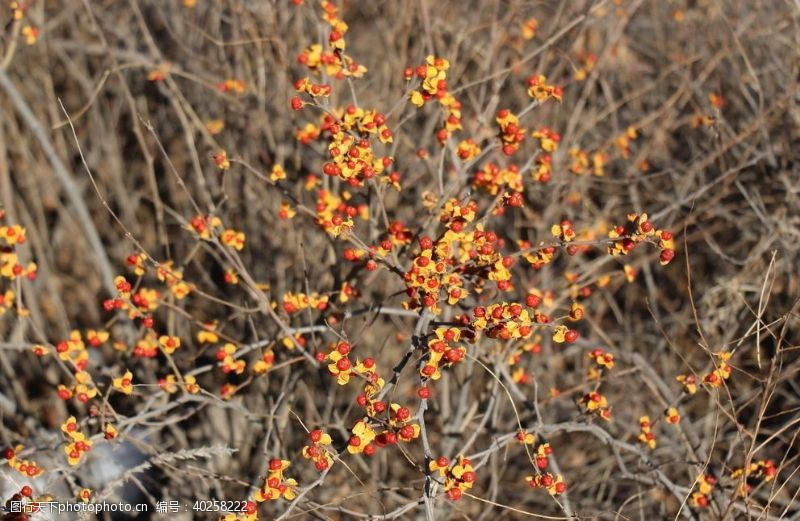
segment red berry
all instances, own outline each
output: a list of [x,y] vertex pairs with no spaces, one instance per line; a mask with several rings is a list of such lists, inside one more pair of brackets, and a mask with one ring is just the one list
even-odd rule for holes
[[13,459],[14,458],[16,454],[14,449],[9,447],[9,448],[4,449],[3,453],[2,454],[4,459],[9,460]]
[[566,342],[570,343],[574,343],[578,338],[579,337],[579,333],[575,330],[568,330],[565,334],[565,338]]
[[460,350],[456,349],[448,349],[444,355],[448,362],[452,363],[456,363],[462,359],[463,354]]
[[336,165],[332,163],[325,163],[323,166],[323,173],[326,175],[330,176],[334,176],[338,175],[341,171],[341,169]]
[[675,251],[671,249],[665,249],[661,251],[660,256],[660,260],[665,263],[669,262],[673,259],[675,255]]
[[352,365],[349,359],[345,358],[341,358],[341,359],[337,361],[336,366],[338,370],[342,372],[346,371],[350,369]]
[[21,488],[20,493],[22,495],[27,497],[31,497],[33,493],[31,486],[26,485]]
[[412,426],[410,425],[404,425],[400,430],[399,432],[401,437],[405,439],[412,439],[414,436],[414,430]]
[[541,303],[541,298],[536,295],[532,294],[528,294],[526,297],[526,305],[529,307],[534,308],[538,307]]
[[401,421],[405,421],[409,418],[411,413],[409,409],[405,407],[400,407],[396,412],[395,414],[398,420]]

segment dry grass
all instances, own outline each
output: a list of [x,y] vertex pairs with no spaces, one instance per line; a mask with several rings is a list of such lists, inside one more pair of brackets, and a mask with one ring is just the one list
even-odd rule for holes
[[[368,205],[371,220],[358,222],[353,237],[367,245],[381,241],[389,220],[403,220],[416,237],[442,230],[422,199],[472,195],[486,212],[494,197],[470,187],[471,175],[488,160],[508,164],[496,145],[495,113],[503,107],[518,113],[529,104],[525,78],[536,72],[565,87],[563,103],[547,102],[522,118],[529,130],[546,124],[562,135],[550,184],[525,181],[525,207],[487,220],[514,254],[516,239],[551,242],[550,226],[568,217],[579,231],[624,222],[627,212],[642,212],[676,236],[677,256],[667,267],[658,266],[657,251],[643,246],[622,261],[601,251],[558,259],[540,271],[521,261],[513,267],[515,292],[499,294],[493,285],[432,320],[446,322],[478,305],[523,298],[528,287],[554,291],[554,317],[563,316],[571,300],[567,271],[594,289],[575,345],[556,346],[544,329],[541,353],[522,359],[532,381],[517,385],[506,360],[514,345],[484,338],[469,348],[469,358],[431,386],[422,436],[431,456],[471,455],[479,479],[468,495],[453,503],[424,471],[423,440],[379,450],[373,458],[342,454],[322,476],[300,453],[309,429],[324,428],[341,451],[362,411],[355,403],[356,385],[340,386],[310,355],[345,337],[360,357],[373,356],[387,381],[407,351],[412,355],[387,396],[418,411],[416,364],[432,317],[402,311],[403,278],[384,266],[374,272],[341,259],[348,242],[330,237],[301,211],[292,221],[277,218],[281,201],[297,201],[314,210],[314,196],[302,188],[305,175],[320,172],[327,155],[323,144],[300,145],[294,131],[322,114],[311,106],[297,113],[288,108],[295,80],[309,74],[295,59],[305,47],[328,40],[316,1],[200,1],[191,9],[176,0],[34,1],[20,22],[3,3],[0,48],[0,208],[29,235],[19,254],[38,262],[38,279],[0,283],[16,289],[31,314],[23,319],[13,309],[0,318],[0,446],[26,445],[26,455],[49,469],[35,484],[36,493],[68,497],[91,481],[86,466],[67,467],[58,426],[71,414],[102,445],[101,421],[112,420],[147,461],[116,481],[143,492],[142,501],[246,498],[262,483],[270,457],[291,460],[287,475],[299,480],[300,500],[263,503],[259,512],[266,518],[353,519],[570,517],[589,519],[798,519],[800,393],[797,356],[800,247],[800,4],[787,0],[460,1],[345,1],[341,16],[349,24],[347,53],[370,69],[363,79],[335,81],[331,107],[353,103],[386,112],[395,141],[386,147],[403,179],[401,193],[381,184],[354,190],[354,201]],[[113,276],[130,273],[124,259],[134,251],[145,251],[158,263],[172,261],[199,290],[183,301],[166,296],[155,316],[155,330],[182,338],[183,346],[172,358],[139,359],[109,346],[92,350],[89,370],[100,389],[94,417],[84,403],[55,399],[57,384],[70,384],[71,370],[52,355],[38,360],[28,349],[34,344],[53,346],[75,329],[106,329],[129,349],[144,333],[139,321],[103,309],[102,302],[115,294]],[[448,88],[463,102],[463,131],[444,148],[435,143],[441,112],[408,104],[403,69],[423,62],[427,53],[449,58]],[[276,365],[266,376],[226,376],[216,366],[213,347],[194,342],[202,323],[214,320],[250,363],[263,347],[276,343]],[[568,492],[556,498],[528,486],[523,477],[534,473],[527,450],[513,439],[520,425],[554,447],[550,470],[564,475]],[[197,213],[214,213],[247,236],[246,247],[237,253],[216,240],[201,241],[184,226]],[[702,376],[715,368],[720,351],[732,351],[732,375],[721,388],[702,386],[690,397],[674,379],[679,373]],[[331,308],[289,315],[268,303],[291,291],[331,294]],[[731,470],[767,458],[774,460],[778,474],[741,497]],[[570,147],[610,153],[604,176],[570,174]],[[171,371],[196,375],[203,393],[167,396],[155,383]],[[613,408],[610,423],[586,416],[575,400],[599,386]],[[599,345],[615,354],[618,363],[598,381],[587,380],[587,351]],[[453,160],[456,142],[471,136],[488,151],[474,167]],[[719,478],[706,509],[695,508],[691,498],[703,471]],[[637,440],[640,415],[655,420],[658,445],[652,452]],[[105,392],[126,367],[135,372],[133,397]],[[293,328],[306,328],[307,348],[288,350],[278,342]],[[613,141],[632,125],[639,131],[627,158],[620,157]],[[583,53],[594,53],[598,60],[582,82],[573,79]],[[17,491],[22,478],[2,467],[0,490]],[[275,163],[284,165],[289,178],[277,185],[262,179]],[[540,23],[535,39],[523,40],[519,24],[534,16]],[[353,302],[335,302],[343,281],[361,291]],[[219,92],[217,85],[228,78],[244,82],[244,94]],[[42,29],[38,42],[27,46],[21,32],[28,23]],[[222,174],[211,157],[226,149],[233,166]],[[407,270],[414,247],[403,249],[389,261]],[[678,426],[664,424],[663,412],[674,405],[683,417]],[[221,400],[219,390],[228,381],[241,387],[231,400]],[[148,81],[148,73],[171,64],[164,81]],[[632,284],[620,276],[624,262],[638,270]],[[241,273],[238,287],[224,282],[226,268]],[[523,165],[532,152],[531,138],[514,160]],[[224,120],[224,131],[212,135],[206,123]],[[608,287],[592,285],[606,273],[614,275]],[[709,95],[720,94],[725,104],[715,108]],[[111,496],[111,488],[98,486],[97,497]],[[338,181],[325,177],[326,188],[340,189]],[[167,456],[184,451],[192,463]],[[148,274],[147,286],[164,287]]]

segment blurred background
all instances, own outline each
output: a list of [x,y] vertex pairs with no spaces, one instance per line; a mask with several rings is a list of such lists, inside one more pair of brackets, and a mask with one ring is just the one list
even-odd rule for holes
[[[545,125],[561,135],[549,184],[525,181],[524,208],[492,218],[488,226],[505,239],[508,253],[520,251],[515,241],[551,241],[550,227],[565,218],[600,238],[630,212],[647,213],[658,228],[673,231],[677,253],[671,265],[660,267],[656,250],[638,251],[622,260],[602,255],[562,256],[540,271],[521,261],[514,268],[517,289],[508,297],[492,289],[445,312],[443,322],[473,306],[524,294],[530,288],[553,291],[555,309],[569,302],[570,274],[589,285],[609,275],[611,281],[588,300],[579,344],[567,350],[542,340],[541,352],[524,360],[531,380],[514,395],[524,419],[552,445],[568,488],[567,508],[525,484],[529,463],[509,446],[487,455],[472,493],[486,500],[436,501],[441,519],[523,516],[505,507],[551,515],[577,513],[585,518],[797,519],[798,336],[797,313],[800,236],[800,55],[800,3],[788,0],[659,0],[569,1],[334,1],[347,25],[347,55],[368,68],[362,79],[319,78],[333,85],[332,108],[353,103],[385,113],[395,140],[381,149],[393,158],[403,189],[353,188],[351,204],[366,205],[368,220],[356,219],[355,236],[369,246],[384,239],[387,221],[402,221],[412,234],[437,233],[427,200],[470,195],[486,207],[494,197],[471,185],[476,171],[487,163],[526,162],[530,148],[511,159],[492,149],[471,169],[453,162],[434,138],[443,116],[437,108],[411,106],[403,71],[434,55],[449,59],[448,87],[462,104],[462,139],[470,137],[485,147],[496,140],[495,114],[502,108],[517,113],[528,107],[527,78],[534,73],[563,88],[563,101],[533,108],[520,123],[530,131]],[[356,419],[355,395],[281,341],[290,327],[305,331],[305,350],[312,355],[345,335],[388,374],[407,349],[417,319],[402,310],[404,281],[385,267],[374,272],[342,259],[346,243],[331,238],[302,210],[292,220],[280,218],[281,203],[315,208],[315,192],[305,189],[311,173],[331,192],[346,188],[320,173],[328,153],[324,142],[300,143],[297,132],[320,122],[320,110],[291,110],[295,80],[312,75],[297,59],[311,44],[327,45],[329,30],[317,1],[102,0],[3,1],[0,11],[0,201],[5,224],[20,224],[28,240],[15,251],[38,266],[36,280],[0,281],[20,297],[28,314],[10,308],[0,316],[0,446],[24,445],[48,470],[36,486],[67,497],[86,485],[110,496],[112,490],[64,463],[59,426],[73,414],[94,434],[103,428],[91,405],[57,399],[56,389],[71,379],[64,365],[31,353],[32,345],[55,346],[74,330],[109,330],[109,342],[90,351],[89,370],[102,391],[128,367],[135,372],[136,393],[102,400],[100,417],[122,422],[131,457],[127,470],[147,459],[148,468],[114,476],[147,499],[246,498],[273,456],[291,460],[301,488],[319,477],[299,456],[307,428],[325,427],[340,449]],[[382,453],[334,468],[293,513],[305,518],[342,519],[393,513],[401,518],[424,510],[399,511],[421,494],[420,447],[409,446],[410,455]],[[139,323],[102,306],[117,295],[114,278],[123,273],[135,284],[160,285],[153,272],[138,280],[125,259],[141,250],[178,270],[197,290],[184,300],[166,292],[153,328],[182,339],[175,370],[195,373],[204,393],[177,399],[160,391],[158,383],[171,370],[162,359],[136,359],[130,350],[147,335]],[[428,427],[434,447],[453,450],[476,432],[470,451],[478,453],[519,427],[499,382],[471,361],[436,385]],[[585,351],[600,346],[617,355],[618,365],[601,381],[614,415],[608,424],[584,419],[574,401],[591,388]],[[265,374],[226,374],[216,368],[216,346],[195,339],[208,322],[237,347],[254,346],[242,357],[251,364],[264,346],[274,349],[277,368]],[[190,231],[192,218],[212,214],[246,235],[245,247],[233,258]],[[732,351],[733,375],[723,388],[687,395],[675,376],[713,371],[720,351]],[[278,304],[287,292],[329,295],[329,308],[288,315],[279,305],[270,314],[252,292],[256,286]],[[741,498],[732,471],[768,457],[781,469],[777,478]],[[640,416],[658,418],[672,405],[681,408],[683,430],[660,424],[657,447],[651,451],[638,442]],[[703,472],[722,479],[705,510],[687,504]],[[413,403],[418,382],[410,368],[394,390],[396,400]],[[17,491],[20,478],[1,468],[4,491]],[[496,348],[486,340],[475,347],[488,363]],[[278,185],[265,180],[276,164],[287,172]],[[339,298],[343,282],[358,290],[346,303]],[[233,400],[220,399],[225,384],[240,387]],[[540,403],[542,426],[524,401]],[[218,168],[221,150],[232,162],[229,170]],[[246,272],[248,280],[231,285],[231,274]],[[277,517],[286,503],[261,508]],[[402,252],[399,265],[407,267],[412,257]],[[368,311],[382,305],[398,313]],[[627,282],[623,263],[636,274]]]

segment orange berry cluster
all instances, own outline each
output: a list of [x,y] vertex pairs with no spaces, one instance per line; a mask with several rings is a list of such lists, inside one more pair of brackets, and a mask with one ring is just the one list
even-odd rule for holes
[[[327,84],[312,83],[308,78],[304,78],[295,81],[294,86],[295,90],[299,93],[304,93],[308,94],[314,98],[319,97],[329,97],[332,92],[332,88],[331,85]],[[293,98],[292,107],[297,109],[295,100],[300,98]],[[300,108],[302,108],[301,104]]]
[[719,358],[719,362],[714,370],[707,374],[703,378],[703,383],[710,385],[710,386],[718,388],[722,386],[725,380],[729,378],[731,374],[731,367],[728,362],[732,356],[732,353],[728,352],[715,353],[715,357]]
[[[81,333],[77,330],[71,331],[69,339],[60,341],[56,345],[55,350],[60,360],[70,363],[77,370],[81,371],[87,368],[89,355]],[[107,338],[107,333],[103,336]]]
[[652,222],[648,220],[647,214],[630,213],[627,217],[628,222],[624,225],[615,226],[608,234],[608,238],[613,240],[608,247],[608,253],[613,256],[623,256],[628,254],[639,244],[646,241],[655,241],[660,249],[660,263],[665,266],[675,257],[675,246],[672,233],[665,230],[657,230]]
[[681,417],[678,410],[674,407],[670,407],[665,411],[664,416],[666,423],[673,425],[678,424],[680,421]]
[[419,425],[412,422],[411,412],[408,408],[393,402],[390,406],[389,424],[397,434],[400,440],[406,442],[410,442],[420,436],[421,429]]
[[526,129],[519,126],[519,120],[517,116],[512,113],[509,109],[502,109],[497,112],[496,121],[500,128],[500,137],[502,145],[502,151],[505,155],[510,156],[517,152],[522,143],[524,142]]
[[340,197],[327,190],[322,189],[317,192],[317,196],[315,208],[316,214],[316,223],[324,230],[333,237],[347,237],[354,227],[353,217],[358,217],[364,220],[368,220],[368,207],[365,205],[352,205],[347,203],[352,197],[349,192],[342,192]]
[[437,100],[443,110],[444,125],[436,132],[436,139],[441,144],[445,144],[455,131],[462,130],[461,114],[462,104],[448,91],[447,80],[447,72],[450,66],[449,61],[443,58],[430,55],[426,57],[425,64],[420,65],[415,68],[407,67],[404,72],[405,80],[410,81],[416,76],[421,83],[418,90],[414,90],[410,93],[409,98],[412,104],[419,108],[432,100]]
[[510,165],[506,168],[502,168],[492,162],[488,162],[479,170],[475,174],[472,181],[472,185],[474,189],[481,189],[493,196],[498,194],[502,190],[510,190],[509,198],[514,198],[509,201],[509,205],[514,206],[522,206],[522,198],[520,192],[524,191],[521,173],[516,165]]
[[[156,273],[158,280],[165,283],[172,294],[177,300],[181,300],[187,297],[194,289],[193,285],[189,284],[183,280],[183,271],[181,270],[172,268],[173,262],[168,261],[161,264],[156,267]],[[240,232],[236,232],[232,230],[227,230],[221,236],[221,240],[225,245],[239,244],[244,245],[244,234]],[[226,241],[226,234],[231,233],[235,235],[230,241]],[[237,249],[241,249],[241,247],[233,246]]]
[[329,468],[333,462],[333,458],[328,448],[332,443],[331,436],[321,430],[317,429],[310,432],[309,435],[311,443],[303,447],[302,452],[302,456],[313,461],[317,470],[321,472]]
[[424,379],[438,380],[441,376],[441,368],[450,367],[464,359],[466,352],[466,348],[457,344],[461,337],[461,332],[458,328],[452,327],[448,328],[442,327],[438,327],[434,332],[436,336],[428,340],[428,351],[426,360],[421,365],[419,370],[420,376]]
[[[243,94],[246,89],[244,82],[240,80],[231,78],[225,80],[217,85],[217,88],[220,92],[225,93]],[[153,78],[156,80],[160,78]]]
[[323,311],[328,308],[329,297],[315,292],[309,294],[288,292],[282,296],[282,307],[285,312],[289,314],[293,314],[311,308],[319,311]]
[[444,478],[444,489],[450,499],[454,501],[459,500],[465,492],[472,488],[477,477],[470,460],[459,454],[456,462],[451,463],[446,457],[440,457],[429,462],[429,470],[433,472],[439,472],[440,476]]
[[26,459],[20,458],[20,454],[24,449],[24,445],[16,445],[14,448],[10,447],[3,450],[2,456],[9,466],[21,474],[32,478],[37,477],[44,473],[44,469],[33,461]]
[[611,417],[611,409],[605,396],[598,392],[594,391],[586,394],[581,398],[580,402],[585,408],[587,413],[593,414],[604,420],[609,421]]
[[75,398],[82,403],[86,403],[97,395],[98,391],[89,373],[83,370],[78,370],[74,375],[74,383],[69,387],[59,384],[57,388],[57,394],[60,399],[65,400]]
[[704,509],[708,507],[710,503],[712,493],[714,488],[717,483],[717,478],[710,474],[701,474],[697,479],[697,483],[698,491],[692,493],[691,500],[692,505],[697,508]]
[[[36,278],[37,270],[36,263],[30,262],[23,266],[15,250],[16,246],[25,244],[27,238],[25,229],[18,225],[2,225],[0,228],[0,253],[0,278],[4,278],[12,281],[19,277],[25,277],[32,281]],[[10,308],[13,303],[13,297],[7,302],[0,306],[0,314],[3,307]],[[4,219],[4,212],[0,209],[0,220]]]
[[639,418],[640,429],[640,433],[638,437],[638,440],[652,450],[656,448],[657,442],[655,433],[652,430],[652,424],[649,416],[643,416]]
[[[25,229],[18,225],[1,225],[0,230],[0,284],[4,278],[11,282],[20,277],[25,277],[30,280],[34,280],[37,275],[37,267],[35,263],[29,261],[25,267],[15,251],[16,246],[24,244],[27,240]],[[0,317],[17,305],[19,316],[25,316],[28,312],[17,300],[17,294],[11,289],[4,289],[0,285]],[[0,222],[5,218],[5,212],[0,208]]]
[[614,367],[614,355],[605,351],[601,348],[596,348],[587,354],[590,359],[598,366],[605,369],[610,369]]
[[543,126],[531,133],[532,137],[538,140],[540,149],[546,153],[552,153],[557,149],[561,139],[561,135],[546,126]]
[[[338,121],[322,128],[330,138],[328,149],[331,161],[324,164],[322,170],[325,175],[339,177],[352,186],[358,187],[363,186],[365,182],[384,173],[392,165],[393,159],[387,156],[379,157],[375,155],[369,137],[369,131],[365,125],[359,125],[358,130],[363,134],[360,138],[350,133]],[[386,136],[386,130],[382,133]]]
[[529,96],[541,103],[551,99],[561,102],[563,94],[563,88],[559,86],[548,85],[546,76],[542,75],[531,75],[527,80]]
[[741,480],[738,488],[738,492],[743,498],[747,495],[757,486],[761,483],[766,483],[771,481],[778,475],[778,469],[772,459],[755,461],[750,463],[746,471],[744,468],[738,468],[731,471],[730,478],[736,480]]
[[282,498],[288,500],[293,500],[296,496],[297,481],[292,478],[284,478],[284,472],[290,465],[289,460],[273,459],[269,461],[268,470],[268,474],[262,486],[254,492],[254,500],[257,502],[272,501]]
[[76,418],[74,416],[70,416],[65,423],[61,425],[61,430],[68,437],[69,443],[63,448],[67,456],[69,465],[73,466],[78,465],[83,455],[91,449],[92,441],[81,432],[79,430]]
[[235,359],[236,347],[233,343],[226,343],[221,347],[219,347],[215,354],[216,359],[220,364],[222,371],[227,374],[232,373],[237,374],[241,374],[245,371],[246,363],[243,359]]
[[545,470],[549,463],[549,456],[552,455],[553,451],[552,447],[547,443],[543,443],[537,446],[536,454],[535,458],[536,466],[539,470]]
[[307,67],[316,74],[323,73],[338,80],[350,77],[358,78],[363,76],[367,69],[352,58],[344,54],[346,43],[344,36],[348,29],[348,25],[339,17],[339,9],[334,2],[327,0],[321,0],[322,18],[331,26],[328,38],[328,45],[331,51],[323,51],[322,45],[318,44],[311,45],[297,57],[297,62]]
[[533,327],[540,315],[535,310],[532,318],[530,312],[524,305],[517,303],[496,303],[486,307],[478,306],[473,311],[473,318],[471,325],[476,331],[486,331],[487,337],[505,340],[530,338],[533,332]]
[[140,287],[133,293],[133,286],[124,276],[117,276],[114,281],[117,294],[115,298],[105,300],[102,305],[106,311],[123,310],[127,310],[129,319],[142,318],[145,326],[150,327],[151,320],[147,320],[150,314],[159,308],[161,302],[162,294],[157,290],[145,287]]
[[547,490],[550,495],[555,496],[562,494],[566,491],[567,486],[560,474],[554,475],[550,472],[526,477],[525,479],[531,488],[543,488]]
[[516,242],[518,246],[522,251],[522,256],[534,269],[539,270],[554,260],[557,249],[555,246],[542,246],[544,247],[534,249],[531,242],[521,240]]
[[432,240],[425,235],[419,241],[421,252],[414,259],[409,269],[404,275],[404,279],[407,289],[408,301],[404,302],[404,307],[411,309],[416,309],[424,306],[436,315],[442,311],[438,304],[443,290],[447,292],[447,303],[454,303],[466,297],[466,292],[463,288],[463,282],[458,273],[453,273],[448,270],[455,261],[451,258],[443,258],[439,255],[440,249],[436,248]]
[[676,380],[682,384],[684,390],[687,394],[692,395],[697,392],[697,379],[695,375],[676,375]]
[[446,296],[448,304],[452,305],[468,296],[470,292],[465,286],[468,279],[474,291],[479,293],[486,281],[493,281],[502,292],[512,290],[510,267],[514,264],[513,258],[501,255],[499,251],[506,242],[495,233],[484,231],[481,223],[468,230],[466,226],[475,219],[477,204],[472,200],[465,204],[453,199],[444,204],[440,219],[447,231],[435,242],[426,236],[419,239],[421,250],[404,276],[410,300],[403,305],[410,309],[425,307],[437,315],[441,310],[438,304],[443,291]]
[[467,161],[472,159],[478,156],[481,152],[481,148],[477,144],[472,138],[468,138],[468,139],[460,141],[457,146],[456,152],[459,158],[463,161]]
[[[297,62],[307,67],[313,73],[318,74],[322,72],[327,76],[339,80],[349,77],[358,78],[362,77],[367,70],[367,68],[350,57],[337,52],[324,50],[322,45],[318,44],[313,44],[300,53],[297,58]],[[339,36],[333,43],[341,44],[344,40],[338,32],[332,31],[331,36]]]
[[351,435],[348,440],[347,449],[348,453],[353,454],[363,453],[368,456],[374,455],[376,449],[372,442],[376,438],[377,434],[369,424],[363,420],[358,420],[351,430]]

